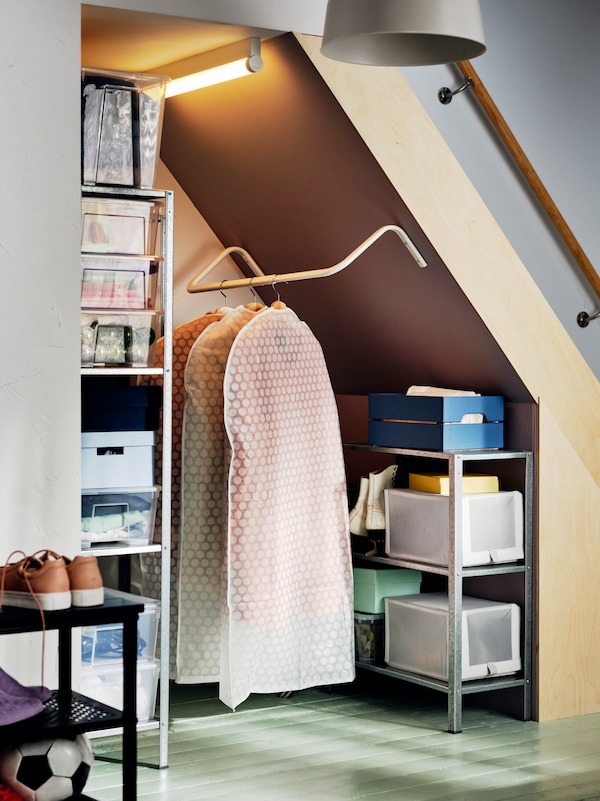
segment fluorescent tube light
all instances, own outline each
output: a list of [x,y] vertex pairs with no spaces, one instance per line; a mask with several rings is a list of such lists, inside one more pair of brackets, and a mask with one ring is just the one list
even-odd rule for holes
[[260,38],[251,38],[237,42],[169,64],[156,67],[153,71],[167,76],[171,79],[166,88],[167,98],[258,72],[262,69],[263,63],[260,53]]

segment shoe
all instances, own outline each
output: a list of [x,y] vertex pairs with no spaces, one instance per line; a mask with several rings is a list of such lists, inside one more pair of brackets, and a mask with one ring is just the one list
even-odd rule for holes
[[104,592],[103,581],[96,557],[92,555],[87,556],[78,555],[72,559],[63,556],[69,578],[71,595],[71,605],[77,607],[87,607],[103,605],[104,600]]
[[349,529],[351,534],[362,536],[367,536],[366,520],[367,510],[367,504],[369,484],[369,478],[363,475],[360,479],[359,495],[356,504],[349,514]]
[[369,474],[369,488],[367,505],[366,524],[367,530],[380,530],[386,528],[384,491],[393,487],[397,471],[397,465],[393,464],[386,468],[376,472]]
[[0,579],[0,609],[3,604],[17,607],[53,611],[65,609],[71,607],[71,594],[69,578],[64,559],[51,551],[43,551],[31,556],[26,556],[18,562],[6,564],[2,569]]
[[0,667],[0,693],[16,698],[34,698],[44,703],[50,699],[52,692],[47,688],[43,686],[23,686],[15,679],[7,673]]

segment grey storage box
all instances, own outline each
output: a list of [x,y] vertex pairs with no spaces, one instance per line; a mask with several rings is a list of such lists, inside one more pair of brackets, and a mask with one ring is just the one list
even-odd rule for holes
[[154,452],[156,441],[156,431],[117,431],[115,432],[82,432],[81,439],[81,485],[83,489],[94,488],[104,489],[118,487],[125,488],[151,486],[154,481]]
[[[386,598],[385,662],[392,667],[446,681],[448,680],[448,649],[449,607],[447,593],[427,593],[417,595]],[[462,681],[517,673],[521,668],[520,645],[520,607],[515,604],[490,601],[464,595],[462,602]]]
[[[385,491],[386,527],[385,552],[390,557],[446,567],[449,561],[450,501],[448,496],[414,490],[390,489]],[[462,536],[463,566],[515,561],[524,557],[523,542],[523,495],[517,491],[467,494],[462,496],[462,533],[457,531],[456,536]]]

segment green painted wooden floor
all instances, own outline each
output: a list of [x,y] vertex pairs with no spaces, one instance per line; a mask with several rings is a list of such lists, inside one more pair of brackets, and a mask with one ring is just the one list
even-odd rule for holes
[[[233,714],[216,699],[216,686],[172,686],[169,768],[159,770],[143,766],[138,768],[138,799],[152,801],[308,801],[356,801],[563,801],[600,800],[600,714],[545,723],[525,722],[477,706],[473,696],[465,699],[462,734],[446,733],[446,696],[379,676],[328,693],[318,689],[298,692],[288,699],[271,696],[253,696]],[[121,765],[97,759],[85,792],[100,801],[121,801]],[[158,731],[139,732],[139,761],[157,762]],[[95,754],[118,755],[119,737],[93,739]]]

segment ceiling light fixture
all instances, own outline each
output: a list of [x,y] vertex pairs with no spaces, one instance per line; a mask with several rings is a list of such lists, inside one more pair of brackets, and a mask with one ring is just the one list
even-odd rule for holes
[[323,55],[340,61],[379,66],[416,66],[451,63],[473,58],[482,54],[486,49],[479,0],[328,0],[321,51]]
[[243,40],[175,62],[157,67],[158,72],[172,78],[165,89],[167,98],[258,72],[262,69],[263,65],[260,49],[260,38],[252,38]]

